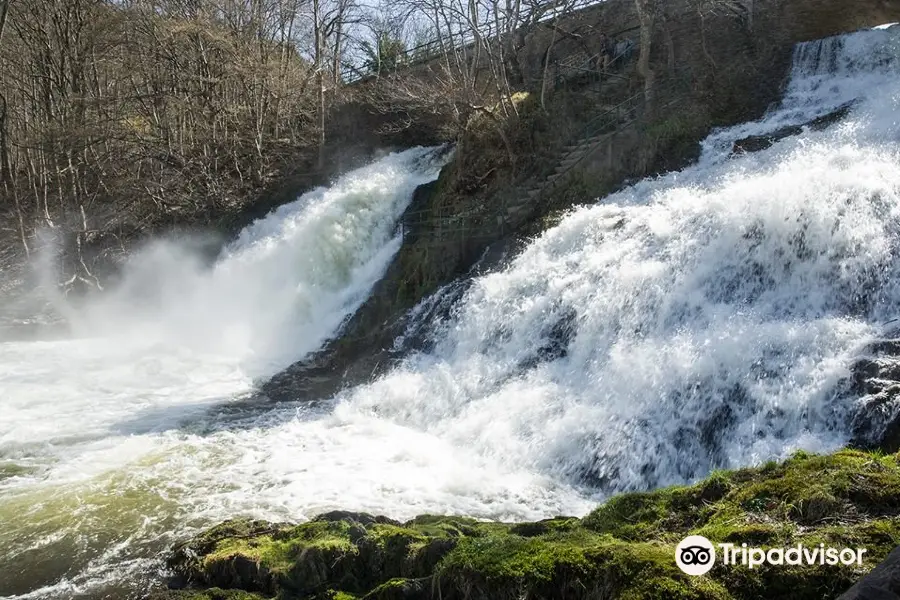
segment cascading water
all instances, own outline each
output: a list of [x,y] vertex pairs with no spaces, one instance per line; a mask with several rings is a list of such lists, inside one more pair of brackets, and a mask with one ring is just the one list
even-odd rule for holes
[[330,187],[315,189],[246,228],[209,269],[189,249],[162,242],[141,250],[127,266],[122,284],[77,312],[56,301],[67,314],[74,333],[71,339],[48,341],[0,341],[0,575],[0,597],[43,587],[47,597],[62,597],[122,575],[111,569],[144,568],[136,556],[146,555],[146,545],[165,533],[180,512],[174,501],[190,484],[187,470],[161,487],[145,481],[133,488],[132,469],[185,458],[176,451],[192,421],[213,410],[217,421],[229,410],[241,413],[241,398],[252,392],[254,380],[270,375],[321,346],[364,299],[401,244],[396,225],[418,185],[436,179],[445,153],[431,149],[415,149],[392,155],[344,176]]
[[715,132],[704,141],[701,164],[723,160],[728,157],[736,140],[750,136],[765,135],[786,125],[804,124],[879,90],[880,86],[891,85],[891,75],[897,68],[897,51],[893,39],[896,35],[894,28],[869,30],[850,35],[823,39],[797,45],[794,52],[790,78],[779,106],[768,113],[764,119]]
[[[89,341],[0,345],[3,413],[28,416],[3,430],[4,479],[0,486],[0,594],[51,598],[140,585],[165,545],[213,522],[237,515],[296,521],[328,509],[365,510],[403,518],[422,513],[458,513],[490,518],[525,519],[584,513],[610,492],[691,480],[716,467],[743,465],[785,455],[795,449],[828,450],[847,442],[854,402],[836,393],[854,354],[888,321],[900,315],[900,72],[898,27],[798,47],[785,101],[762,120],[711,134],[699,165],[660,179],[649,180],[572,213],[499,272],[477,277],[433,336],[436,343],[370,384],[345,391],[328,406],[281,405],[269,410],[206,410],[210,404],[249,388],[239,364],[260,376],[287,357],[283,330],[293,311],[263,317],[239,311],[252,325],[221,334],[227,348],[255,347],[259,355],[217,355],[204,339],[223,312],[221,288],[187,294],[213,314],[209,322],[176,312],[167,333],[135,325],[150,344],[199,325],[199,345],[183,347],[177,355],[124,346],[107,331]],[[814,119],[853,99],[857,102],[844,122],[828,131],[804,133],[756,154],[728,158],[734,140]],[[120,313],[122,323],[154,323],[172,298],[164,294],[136,317]],[[237,284],[223,288],[264,313],[266,297]],[[234,281],[258,276],[252,266],[237,268]],[[447,293],[419,307],[428,315]],[[101,428],[80,413],[100,412]],[[282,289],[274,274],[264,283]],[[328,298],[359,298],[342,291]],[[302,263],[312,270],[323,259]]]

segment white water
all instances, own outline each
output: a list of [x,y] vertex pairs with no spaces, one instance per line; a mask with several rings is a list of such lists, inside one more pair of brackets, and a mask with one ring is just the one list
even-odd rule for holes
[[[319,347],[364,300],[401,243],[396,224],[417,186],[436,178],[442,161],[431,149],[416,149],[392,155],[344,176],[328,188],[315,189],[246,228],[211,267],[204,267],[196,254],[176,244],[160,242],[141,250],[127,266],[122,284],[81,311],[54,300],[67,315],[74,332],[70,339],[47,341],[0,341],[0,560],[0,594],[32,588],[26,580],[8,581],[10,568],[41,545],[35,540],[45,517],[50,523],[65,519],[55,502],[101,489],[99,506],[129,492],[129,485],[103,486],[163,452],[169,469],[186,458],[175,447],[185,440],[179,429],[185,422],[239,401],[254,389],[254,381],[271,375]],[[101,522],[73,520],[66,525],[46,524],[50,554],[72,552],[65,545],[89,546],[75,553],[73,564],[99,550],[91,540]],[[186,471],[169,471],[166,489],[144,488],[156,503],[188,484]],[[33,515],[22,528],[17,524],[23,504]],[[73,510],[90,515],[95,508],[88,501]],[[144,517],[140,503],[131,507],[138,524]],[[131,531],[111,532],[114,540],[127,539]],[[110,519],[109,511],[97,509],[98,520]],[[76,570],[75,584],[86,575]]]
[[[658,180],[647,181],[576,212],[535,241],[503,271],[477,278],[439,333],[433,351],[415,355],[376,382],[347,391],[326,409],[289,406],[210,411],[205,409],[250,388],[250,380],[318,344],[327,333],[286,336],[296,312],[267,311],[270,291],[278,307],[283,280],[247,267],[226,287],[248,311],[230,308],[230,294],[197,292],[195,303],[211,314],[179,314],[165,295],[148,309],[116,313],[115,326],[89,341],[0,345],[3,414],[26,415],[15,427],[4,424],[4,456],[18,465],[38,464],[33,475],[7,479],[0,486],[0,568],[0,592],[56,597],[102,588],[104,581],[141,580],[156,553],[195,528],[238,514],[292,521],[332,508],[372,511],[402,518],[429,511],[516,520],[585,512],[609,492],[692,480],[712,468],[744,465],[784,455],[795,449],[828,450],[846,442],[855,402],[834,393],[854,354],[887,321],[900,315],[900,77],[900,36],[896,27],[800,47],[785,104],[763,120],[713,134],[699,165]],[[847,121],[830,130],[787,139],[760,153],[726,160],[732,141],[820,116],[851,99],[859,99]],[[156,340],[143,324],[163,322],[167,336],[188,336],[180,351],[123,345],[115,331],[141,331]],[[360,258],[359,269],[372,275],[334,286],[331,298],[359,298],[374,275],[381,269]],[[364,256],[389,254],[390,228]],[[223,314],[252,323],[217,334]],[[333,301],[311,293],[308,303],[329,315]],[[171,268],[157,278],[166,289]],[[187,274],[173,289],[182,296]]]
[[829,113],[850,102],[869,96],[879,96],[885,91],[879,88],[892,85],[892,74],[897,68],[897,48],[893,38],[897,36],[895,28],[866,31],[851,35],[834,37],[799,45],[795,49],[791,77],[779,106],[768,114],[765,119],[722,130],[711,135],[704,142],[701,164],[718,161],[727,157],[735,140],[768,133],[786,125],[802,124]]

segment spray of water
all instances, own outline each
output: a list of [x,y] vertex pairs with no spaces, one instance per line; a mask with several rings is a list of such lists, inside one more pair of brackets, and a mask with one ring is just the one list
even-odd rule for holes
[[[827,450],[846,443],[855,402],[835,392],[857,350],[900,312],[900,142],[898,65],[900,35],[895,27],[799,46],[785,103],[762,120],[712,134],[699,164],[678,174],[646,181],[573,213],[526,248],[506,269],[474,279],[434,337],[437,343],[370,384],[348,390],[326,407],[284,405],[268,410],[200,411],[175,427],[165,427],[171,410],[240,391],[247,375],[204,345],[204,319],[179,318],[172,330],[200,331],[179,355],[120,350],[117,359],[83,345],[3,346],[0,377],[15,410],[33,410],[26,426],[57,431],[112,390],[121,403],[132,403],[86,442],[64,437],[54,454],[6,431],[6,454],[20,471],[0,485],[0,523],[16,521],[15,529],[0,532],[0,571],[0,589],[34,598],[78,590],[108,589],[109,581],[137,581],[168,541],[235,514],[294,521],[331,508],[366,510],[403,518],[428,511],[518,520],[584,512],[610,492],[692,480],[714,467],[742,466],[800,449]],[[756,154],[728,158],[733,140],[810,120],[851,100],[857,101],[846,121],[826,132],[806,132]],[[293,317],[251,313],[243,316],[253,326],[224,333],[261,350],[250,356],[234,351],[249,372],[265,372],[257,353],[280,358],[292,342],[279,333]],[[267,294],[246,291],[236,284],[223,293],[194,292],[219,320],[223,298],[248,298],[246,305],[264,311]],[[170,302],[165,296],[122,317],[151,323]],[[49,455],[55,458],[31,474],[29,459]],[[257,275],[236,265],[234,282]],[[279,276],[261,280],[278,296]],[[99,402],[98,415],[117,409],[114,403]],[[68,409],[52,399],[63,393]],[[417,314],[433,314],[426,302]],[[16,581],[1,579],[15,570]]]
[[[96,534],[115,512],[97,508],[120,502],[128,487],[117,470],[154,462],[154,452],[170,447],[183,424],[212,410],[222,412],[253,390],[255,383],[321,346],[365,298],[401,243],[396,224],[418,185],[435,179],[446,155],[433,149],[415,149],[391,155],[342,177],[329,187],[315,189],[246,228],[209,268],[197,252],[183,244],[156,242],[137,252],[126,267],[120,285],[86,305],[75,309],[57,295],[51,301],[70,323],[73,336],[49,341],[0,341],[0,520],[0,564],[57,565],[44,573],[30,572],[9,582],[10,568],[0,574],[0,593],[31,589],[55,578],[75,586],[65,575],[71,571],[95,582],[108,563],[97,556],[126,544],[130,526],[145,531],[144,539],[163,524],[171,524],[173,490],[161,490],[126,508],[136,520],[111,537]],[[152,507],[168,507],[155,523]],[[71,504],[72,494],[96,500]],[[175,487],[190,485],[181,479]]]

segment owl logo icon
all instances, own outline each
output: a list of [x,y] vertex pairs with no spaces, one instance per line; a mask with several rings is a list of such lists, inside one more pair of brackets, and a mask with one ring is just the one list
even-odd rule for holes
[[715,561],[715,550],[713,545],[706,537],[693,535],[686,537],[676,546],[675,557],[676,563],[681,570],[687,574],[694,576],[702,575],[710,571],[714,565]]

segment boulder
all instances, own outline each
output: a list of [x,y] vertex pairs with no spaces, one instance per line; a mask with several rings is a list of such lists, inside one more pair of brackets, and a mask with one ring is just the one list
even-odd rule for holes
[[874,570],[864,577],[838,598],[838,600],[900,600],[900,547],[893,550],[882,563],[877,566]]
[[770,147],[780,140],[803,133],[807,129],[818,131],[826,129],[832,125],[841,121],[849,114],[854,102],[850,102],[827,114],[800,125],[786,126],[766,134],[747,137],[736,141],[733,146],[732,154],[743,154],[761,151]]
[[900,451],[900,339],[882,339],[871,343],[851,367],[851,376],[845,383],[847,396],[854,400],[859,399],[859,404],[854,415],[852,427],[853,434],[852,445],[862,448],[877,449],[889,453]]

